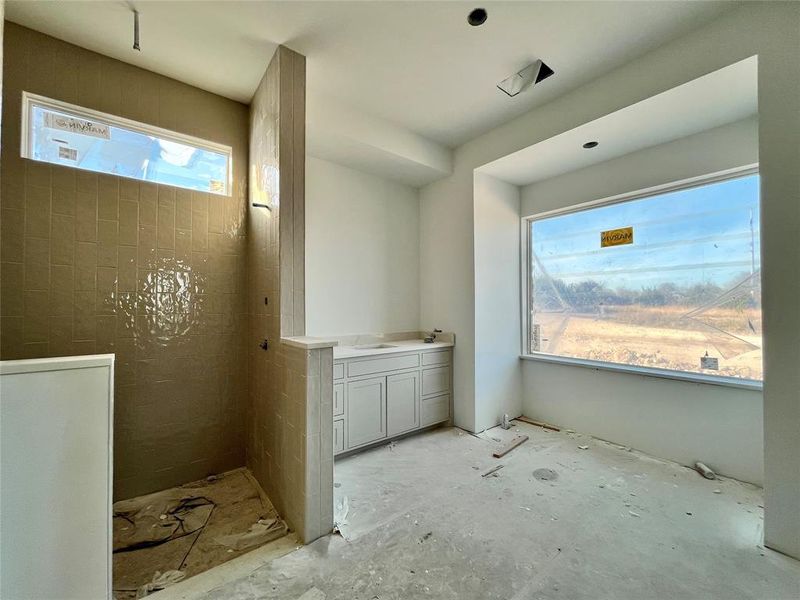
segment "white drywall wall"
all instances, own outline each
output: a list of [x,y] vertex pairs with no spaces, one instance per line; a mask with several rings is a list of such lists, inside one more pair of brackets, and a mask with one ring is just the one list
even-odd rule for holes
[[313,336],[410,331],[419,330],[419,197],[416,189],[308,155],[306,163],[306,332]]
[[535,183],[521,188],[521,216],[527,216],[606,198],[757,163],[758,159],[758,118],[753,117],[639,151],[595,165]]
[[721,474],[761,485],[763,479],[762,400],[760,392],[564,365],[524,360],[522,380],[524,389],[523,414],[623,445],[627,445],[654,455],[688,465],[700,459]]
[[800,180],[797,176],[800,148],[800,61],[796,61],[800,20],[800,3],[740,3],[716,20],[578,88],[455,149],[453,174],[421,189],[421,258],[420,285],[426,292],[421,301],[422,323],[434,322],[456,334],[454,395],[456,424],[474,431],[494,424],[477,417],[494,411],[477,410],[475,399],[475,329],[473,207],[473,170],[491,161],[753,55],[759,55],[759,147],[762,194],[762,278],[764,294],[765,368],[764,405],[766,514],[765,519],[765,542],[771,547],[800,558],[800,469],[796,468],[800,450],[800,371],[797,367],[797,349],[800,338],[800,311],[795,310],[800,291],[800,252],[796,251],[800,230]]
[[307,97],[307,144],[309,153],[320,158],[416,187],[428,183],[452,172],[452,153],[449,149],[385,120],[356,111],[330,97],[312,93]]
[[[710,385],[703,385],[579,367],[523,361],[523,413],[528,416],[564,426],[688,465],[700,459],[722,474],[757,484],[763,484],[763,400],[761,392]],[[752,118],[647,149],[524,187],[522,191],[522,215],[526,216],[756,163],[758,159],[758,119]]]
[[475,237],[475,386],[476,410],[487,413],[477,415],[480,421],[496,421],[506,414],[514,418],[522,413],[520,346],[520,192],[518,187],[477,171],[475,177],[474,207]]

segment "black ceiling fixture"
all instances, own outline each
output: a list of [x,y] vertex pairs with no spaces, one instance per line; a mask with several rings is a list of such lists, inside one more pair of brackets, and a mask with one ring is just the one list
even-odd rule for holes
[[469,13],[468,18],[468,23],[472,26],[479,26],[485,23],[488,17],[487,11],[483,8],[476,8]]
[[596,141],[590,141],[585,143],[581,146],[585,149],[591,149],[596,147],[600,144]]

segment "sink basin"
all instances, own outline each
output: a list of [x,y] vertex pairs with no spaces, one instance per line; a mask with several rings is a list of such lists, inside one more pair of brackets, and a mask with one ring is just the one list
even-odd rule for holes
[[373,344],[357,345],[353,346],[354,349],[362,350],[375,349],[380,349],[393,348],[398,347],[395,345],[382,343]]

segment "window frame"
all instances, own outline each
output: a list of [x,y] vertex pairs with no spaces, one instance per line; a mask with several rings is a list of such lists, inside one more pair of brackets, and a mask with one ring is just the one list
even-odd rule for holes
[[628,202],[748,176],[760,173],[758,162],[709,174],[698,176],[608,197],[523,216],[521,220],[521,286],[521,296],[520,300],[522,329],[520,343],[520,359],[545,363],[584,367],[585,368],[703,384],[759,391],[763,390],[763,381],[735,377],[640,366],[549,354],[542,352],[532,352],[530,348],[532,299],[530,295],[532,272],[530,249],[531,245],[531,224],[536,221],[606,206]]
[[[22,106],[20,154],[22,158],[90,172],[103,174],[182,189],[228,197],[233,196],[232,183],[233,159],[231,146],[218,143],[126,118],[64,102],[22,90]],[[31,145],[31,133],[29,129],[31,113],[34,106],[61,112],[80,119],[101,121],[111,126],[125,129],[167,141],[170,141],[225,155],[227,162],[225,193],[186,187],[169,183],[165,183],[114,173],[83,168],[79,166],[65,165],[40,160],[33,157]]]

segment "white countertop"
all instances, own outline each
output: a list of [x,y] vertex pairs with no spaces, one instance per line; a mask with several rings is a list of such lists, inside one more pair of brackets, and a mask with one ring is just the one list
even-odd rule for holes
[[281,337],[280,339],[281,343],[287,344],[287,345],[307,350],[331,347],[337,346],[338,342],[337,340],[330,338],[325,338],[305,336],[293,336],[289,337]]
[[359,348],[352,346],[337,346],[333,348],[334,360],[357,357],[363,357],[396,353],[421,351],[443,349],[453,347],[455,343],[449,342],[436,341],[432,343],[426,343],[421,339],[413,340],[401,340],[381,342],[383,344],[393,346],[388,348]]

